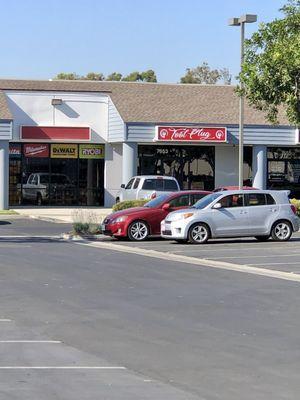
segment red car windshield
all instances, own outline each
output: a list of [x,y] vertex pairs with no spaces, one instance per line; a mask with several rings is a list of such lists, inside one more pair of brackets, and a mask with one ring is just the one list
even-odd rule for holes
[[169,196],[169,194],[163,194],[159,196],[148,202],[144,205],[144,207],[151,208],[155,208],[159,206],[166,201]]

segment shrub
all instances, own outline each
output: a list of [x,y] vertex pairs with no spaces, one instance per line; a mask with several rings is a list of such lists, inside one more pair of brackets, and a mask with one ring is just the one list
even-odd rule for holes
[[292,199],[291,200],[291,204],[293,204],[296,208],[297,214],[300,218],[300,200],[298,200],[294,198]]
[[100,227],[98,222],[98,218],[96,214],[92,212],[88,211],[80,210],[76,210],[72,213],[73,225],[73,231],[75,234],[92,235],[100,233]]
[[150,200],[128,200],[115,204],[113,207],[113,211],[118,211],[123,210],[129,208],[142,206],[148,202]]

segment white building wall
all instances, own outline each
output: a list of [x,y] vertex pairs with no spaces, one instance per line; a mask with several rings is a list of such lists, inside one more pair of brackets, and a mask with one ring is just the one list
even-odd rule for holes
[[6,121],[0,120],[0,140],[11,140],[12,136],[12,121]]
[[223,186],[238,185],[238,146],[226,146],[217,145],[215,148],[215,187]]
[[[108,137],[108,96],[96,93],[39,92],[24,92],[6,91],[7,100],[14,119],[13,128],[13,140],[18,141],[20,138],[20,126],[24,125],[57,126],[90,126],[92,134],[91,142],[98,143],[102,143],[106,141]],[[58,98],[63,100],[62,105],[52,106],[51,102],[53,98]]]
[[126,138],[126,126],[119,113],[111,99],[109,97],[108,106],[109,113],[108,124],[108,138],[109,142],[122,142],[127,139]]
[[115,200],[117,193],[120,189],[120,185],[122,184],[122,144],[107,144],[106,149],[105,160],[106,158],[105,169],[105,207],[110,207],[115,204]]

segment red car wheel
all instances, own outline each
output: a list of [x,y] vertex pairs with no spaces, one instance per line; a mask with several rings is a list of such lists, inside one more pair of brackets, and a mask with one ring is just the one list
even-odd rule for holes
[[136,221],[134,221],[129,225],[128,230],[128,238],[133,241],[140,241],[144,240],[148,237],[149,233],[149,228],[145,221],[138,220]]

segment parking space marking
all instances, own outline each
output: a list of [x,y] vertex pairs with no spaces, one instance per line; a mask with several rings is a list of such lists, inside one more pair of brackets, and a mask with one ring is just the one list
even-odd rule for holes
[[61,341],[53,340],[0,340],[0,343],[22,343],[39,344],[59,344],[63,343]]
[[73,243],[76,245],[78,244],[84,246],[97,248],[101,248],[137,255],[164,260],[196,265],[200,267],[208,267],[218,269],[233,271],[279,279],[291,281],[300,282],[300,275],[278,270],[274,270],[247,265],[230,263],[225,261],[212,260],[200,258],[191,257],[183,255],[161,252],[154,250],[150,250],[110,243],[81,241]]
[[[233,256],[215,257],[209,257],[206,259],[212,259],[210,260],[219,259],[238,259],[261,258],[272,258],[272,255],[249,255],[245,256]],[[276,257],[280,256],[281,257],[295,257],[300,255],[300,253],[295,253],[293,254],[280,254],[276,255]]]
[[300,261],[298,262],[280,262],[266,263],[258,264],[260,263],[251,264],[253,263],[249,264],[248,265],[252,266],[269,265],[299,265],[300,267]]
[[0,322],[12,322],[12,320],[10,319],[2,318],[1,320],[0,318]]
[[0,370],[26,370],[24,369],[31,370],[83,370],[126,370],[126,367],[120,366],[0,366]]

